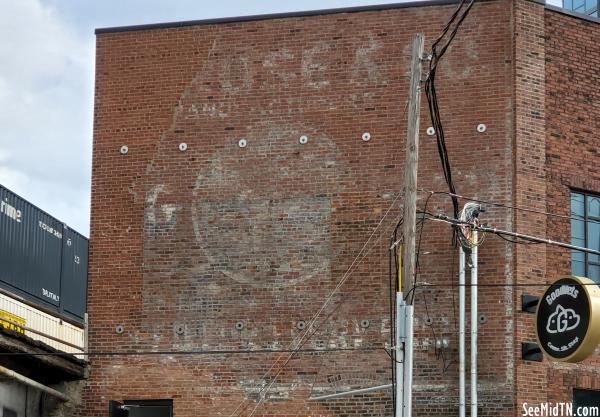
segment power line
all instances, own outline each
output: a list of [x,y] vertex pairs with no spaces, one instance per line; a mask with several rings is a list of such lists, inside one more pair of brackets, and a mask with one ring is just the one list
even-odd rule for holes
[[448,216],[441,214],[434,215],[427,213],[432,221],[441,221],[455,226],[459,226],[471,228],[473,230],[499,235],[503,235],[538,243],[543,243],[551,245],[591,254],[600,255],[600,251],[588,248],[581,247],[567,243],[539,237],[495,228],[471,223],[449,218]]
[[[429,284],[431,283],[423,284],[419,284],[419,287],[458,287],[462,286],[467,287],[481,287],[485,288],[487,287],[491,288],[506,287],[559,287],[565,284],[558,284],[554,282],[544,282],[540,283],[505,283],[465,284]],[[577,283],[576,286],[598,286],[600,283],[593,282],[591,283]]]
[[[455,193],[455,188],[452,177],[452,171],[445,140],[445,136],[439,108],[435,83],[437,66],[447,50],[457,33],[462,23],[469,13],[475,1],[471,0],[463,11],[466,0],[461,0],[459,5],[450,18],[432,45],[429,66],[429,73],[425,81],[425,90],[429,108],[431,121],[433,126],[436,137],[438,151],[446,183],[450,192]],[[458,201],[456,197],[451,197],[453,206],[454,217],[458,219]],[[446,36],[454,23],[454,27],[444,44],[440,47],[439,46]],[[456,242],[457,235],[462,233],[460,229],[455,228],[454,241]]]
[[[584,219],[574,216],[569,216],[552,213],[540,210],[533,209],[516,206],[479,199],[445,191],[435,191],[423,189],[418,189],[419,192],[425,192],[431,194],[443,194],[456,197],[462,199],[475,202],[482,203],[497,207],[506,208],[519,211],[534,213],[569,220],[573,220],[584,221]],[[588,219],[587,218],[587,222],[598,223],[600,224],[600,220]]]
[[[420,267],[419,258],[421,247],[422,241],[423,231],[425,227],[425,223],[428,204],[430,199],[431,195],[426,198],[422,212],[422,216],[421,219],[422,223],[419,235],[418,243],[416,253],[416,263],[417,267],[415,273],[415,285],[417,284],[419,275]],[[411,304],[414,304],[414,292],[411,298]]]
[[[415,279],[413,288],[418,285],[418,279],[420,271],[420,261],[419,263],[423,232],[425,227],[426,214],[429,201],[433,194],[431,194],[426,198],[421,215],[422,215],[421,219],[422,223],[419,238],[416,254],[416,259],[417,267],[415,273]],[[429,313],[428,302],[426,294],[423,298],[426,316],[431,323],[430,328],[433,338],[433,340],[437,340],[437,335]],[[439,349],[439,356],[437,347],[434,343],[434,351],[437,359],[441,358],[443,363],[442,368],[442,375],[447,370],[445,353],[443,349]],[[412,291],[411,302],[414,306],[414,302],[416,291]]]
[[[395,204],[398,200],[401,194],[398,195],[391,204],[375,228],[346,272],[346,276],[342,278],[336,287],[332,292],[317,314],[314,316],[314,320],[308,327],[309,330],[325,307],[333,295],[344,283],[351,275],[354,271],[350,272],[354,266],[361,262],[365,259],[366,255],[370,252],[371,248],[363,255],[361,254],[365,249]],[[295,353],[292,352],[272,379],[268,385],[259,391],[259,400],[248,417],[252,417],[266,397],[264,396],[260,397],[260,395],[263,391],[267,392],[272,386],[279,375],[285,368],[289,362],[293,357]],[[306,339],[299,342],[297,348],[301,348],[317,331],[320,326],[324,324],[330,315],[314,328],[313,332],[309,335],[308,330],[305,334]],[[362,255],[360,260],[357,259]],[[388,230],[386,229],[383,234]]]
[[288,353],[292,352],[306,354],[342,352],[371,352],[383,349],[379,347],[367,347],[363,348],[312,348],[295,350],[293,349],[277,349],[279,350],[265,349],[233,350],[219,350],[181,351],[177,350],[173,351],[100,351],[96,352],[92,351],[77,353],[53,352],[0,352],[0,356],[60,356],[64,357],[81,356],[146,356],[169,355],[196,355],[200,356],[211,355],[217,356],[230,355],[267,354],[284,353]]
[[[253,415],[265,398],[264,396],[260,397],[263,391],[267,392],[274,383],[276,379],[295,354],[295,350],[299,349],[315,334],[318,329],[324,322],[321,323],[313,329],[313,327],[318,318],[327,306],[335,294],[353,273],[353,268],[365,258],[367,253],[363,254],[369,243],[402,194],[398,194],[392,202],[367,240],[364,244],[346,272],[336,286],[326,298],[323,304],[310,321],[305,331],[296,346],[291,352],[287,359],[283,363],[268,385],[262,387],[259,391],[259,400],[256,406],[248,417]],[[263,376],[262,379],[269,375],[279,362],[280,356]],[[242,400],[229,417],[233,417],[244,404],[247,400]],[[294,345],[296,338],[290,344],[290,346]],[[247,406],[240,411],[243,412]]]
[[[384,215],[363,246],[361,250],[352,263],[338,284],[329,295],[322,306],[309,322],[308,326],[299,341],[297,346],[302,346],[305,342],[302,341],[306,336],[316,320],[327,305],[333,296],[349,276],[348,274],[354,266],[356,260],[360,257],[366,246],[370,241],[402,194],[398,194],[389,207]],[[286,360],[277,374],[266,389],[268,390],[279,374],[284,368],[294,354],[292,350],[290,357]],[[279,357],[273,364],[261,379],[264,379],[274,368],[279,362]],[[230,417],[233,417],[246,400],[243,400],[236,408],[233,412]],[[408,101],[407,99],[404,108],[404,113],[406,113],[408,106]],[[253,411],[251,415],[253,415],[261,401],[259,398],[259,402]],[[295,337],[290,344],[291,347],[295,343],[296,339]],[[259,392],[259,396],[265,388],[264,386]],[[318,328],[313,333],[309,338],[312,337]]]

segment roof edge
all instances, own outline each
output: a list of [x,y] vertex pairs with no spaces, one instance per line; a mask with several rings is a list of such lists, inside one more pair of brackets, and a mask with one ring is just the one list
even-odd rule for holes
[[559,13],[578,19],[595,23],[600,23],[600,18],[598,18],[579,13],[575,12],[556,6],[546,4],[545,7],[548,10]]
[[216,24],[231,23],[236,23],[265,20],[314,16],[347,13],[353,13],[371,11],[379,11],[383,10],[433,6],[457,4],[460,0],[433,0],[421,1],[411,1],[400,3],[396,3],[326,9],[265,14],[208,19],[148,24],[102,28],[98,28],[94,31],[96,35],[100,34],[159,29],[176,28]]

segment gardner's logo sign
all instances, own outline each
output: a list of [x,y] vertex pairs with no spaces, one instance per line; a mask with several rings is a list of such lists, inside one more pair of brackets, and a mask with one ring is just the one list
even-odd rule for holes
[[592,353],[600,341],[600,288],[592,281],[586,278],[568,276],[561,278],[549,287],[544,294],[538,305],[536,320],[536,327],[539,344],[543,352],[553,360],[567,362],[578,362],[584,359]]
[[572,309],[568,309],[563,308],[560,304],[558,304],[555,312],[549,316],[547,324],[546,329],[549,333],[562,333],[568,331],[573,330],[577,328],[580,322],[580,316]]

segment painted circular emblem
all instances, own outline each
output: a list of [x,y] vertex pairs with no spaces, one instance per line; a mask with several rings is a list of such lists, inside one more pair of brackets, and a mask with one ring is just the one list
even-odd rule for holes
[[600,288],[590,279],[572,276],[567,276],[559,279],[546,290],[539,302],[536,317],[536,329],[538,341],[541,349],[551,360],[565,362],[578,362],[584,359],[594,351],[600,340]]

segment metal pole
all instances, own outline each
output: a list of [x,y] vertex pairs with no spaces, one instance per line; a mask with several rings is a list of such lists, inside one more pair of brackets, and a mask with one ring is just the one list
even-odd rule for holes
[[16,372],[4,367],[0,366],[0,376],[4,376],[17,381],[23,384],[34,388],[38,390],[46,393],[64,402],[70,401],[70,397],[63,393],[40,383]]
[[412,413],[412,392],[413,370],[413,317],[414,305],[405,305],[405,324],[406,328],[405,332],[406,340],[404,352],[404,360],[405,364],[404,377],[404,383],[405,387],[404,392],[404,404],[403,417],[411,417]]
[[459,417],[465,417],[466,408],[465,385],[465,254],[463,248],[459,246]]
[[396,360],[395,364],[396,378],[396,383],[395,392],[396,396],[395,409],[395,417],[402,417],[404,408],[404,399],[405,379],[404,375],[405,361],[405,356],[406,352],[404,343],[405,341],[405,337],[404,333],[406,329],[405,322],[405,304],[401,292],[396,292],[396,338],[395,342],[396,346]]
[[[476,245],[472,248],[471,287],[471,417],[477,417],[478,412],[477,407],[478,398],[477,397],[477,362],[478,314],[478,249]],[[473,242],[477,242],[477,230],[472,232],[473,236]]]

